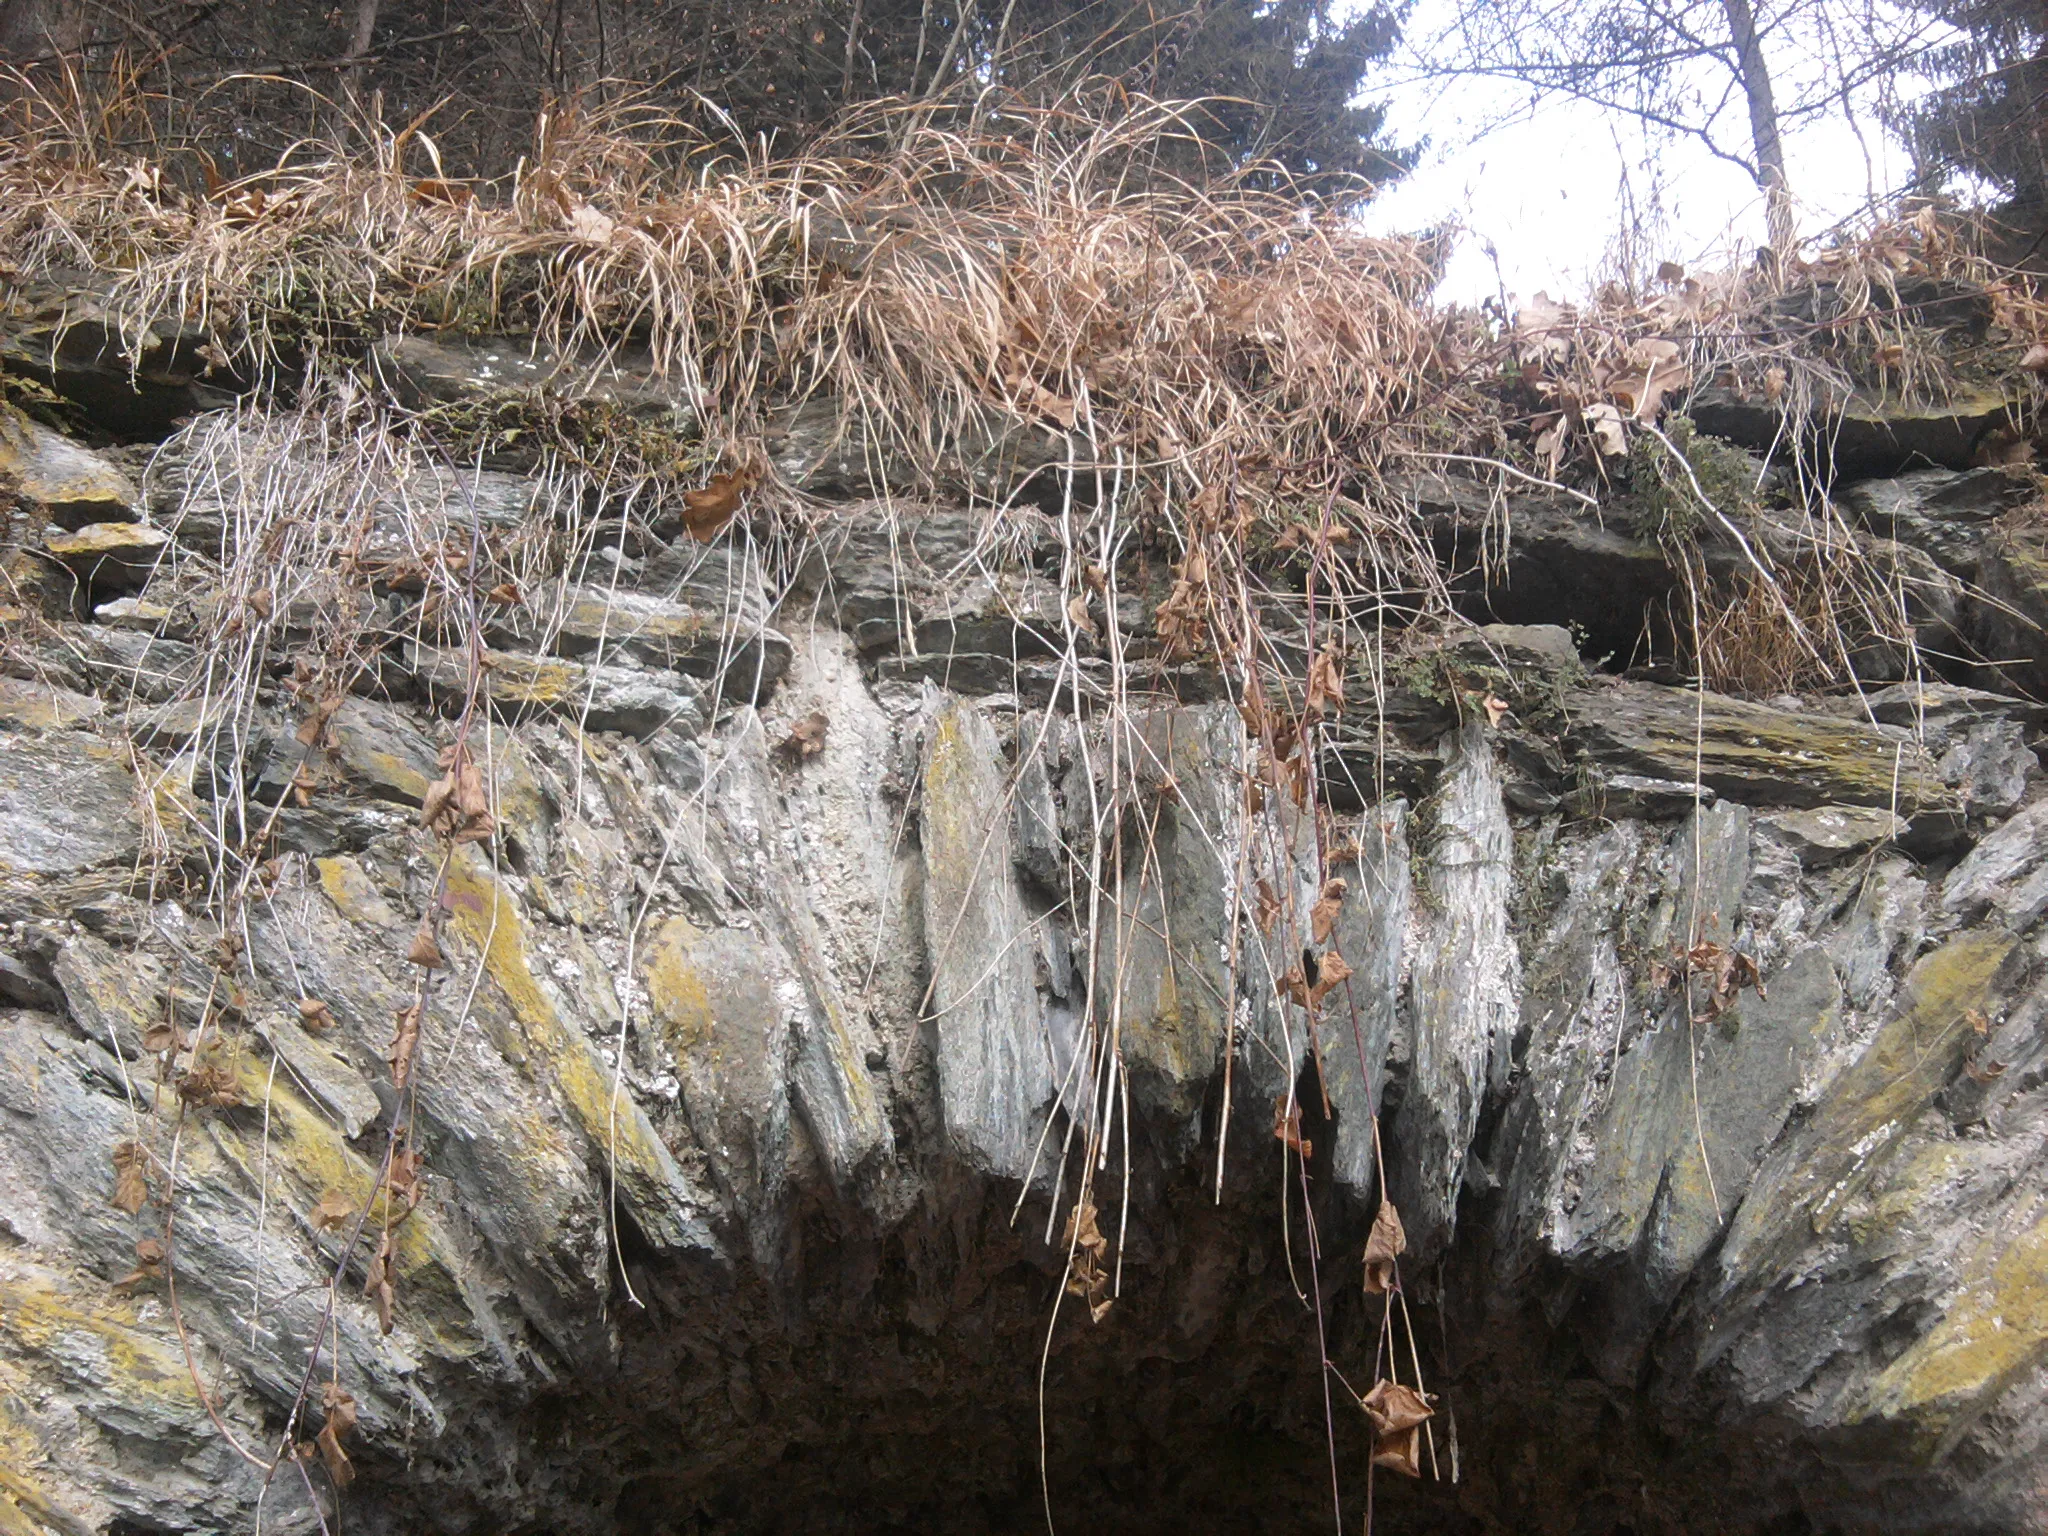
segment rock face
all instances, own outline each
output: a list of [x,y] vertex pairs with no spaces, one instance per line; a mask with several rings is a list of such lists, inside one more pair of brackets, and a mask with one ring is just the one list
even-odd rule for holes
[[[1417,642],[1406,671],[1353,678],[1296,799],[1267,776],[1240,681],[1164,658],[1149,599],[1061,585],[1056,515],[845,501],[771,571],[748,532],[582,546],[581,502],[505,470],[313,474],[313,447],[238,437],[238,477],[196,470],[199,427],[161,454],[141,502],[59,440],[34,545],[95,590],[86,607],[61,592],[10,641],[0,692],[0,1532],[483,1531],[1023,1530],[1056,1519],[1278,1531],[1329,1518],[1329,1445],[1353,1520],[1369,1451],[1360,1413],[1327,1408],[1318,1360],[1367,1381],[1384,1317],[1356,1265],[1383,1188],[1408,1224],[1400,1347],[1438,1392],[1437,1483],[1378,1482],[1374,1517],[1385,1531],[2009,1532],[2048,1525],[2048,990],[2048,808],[2039,771],[2038,634],[1963,678],[1763,703],[1597,672],[1550,612]],[[2038,535],[2010,479],[1923,468],[1850,497],[1869,526],[1975,582]],[[583,388],[649,419],[677,414],[660,381],[422,342],[378,355],[422,399]],[[1568,604],[1576,549],[1649,581],[1643,545],[1547,510],[1525,605]],[[821,495],[877,489],[791,423],[780,443]],[[316,491],[354,507],[350,536],[275,563]],[[1011,443],[1013,479],[1056,461]]]

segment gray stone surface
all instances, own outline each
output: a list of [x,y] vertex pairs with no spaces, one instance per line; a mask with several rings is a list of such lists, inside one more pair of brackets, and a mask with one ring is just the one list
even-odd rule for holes
[[[985,716],[970,703],[946,698],[929,715],[922,787],[925,928],[932,972],[931,999],[940,1108],[953,1154],[975,1171],[1014,1181],[1030,1179],[1045,1115],[1054,1097],[1055,1065],[1026,942],[1030,922],[1009,859],[1008,790],[994,733]],[[1061,1060],[1058,1075],[1064,1079],[1072,1064]]]
[[[262,1506],[266,1531],[558,1530],[963,1528],[1036,1503],[1040,1370],[1055,1493],[1147,1469],[1127,1517],[1299,1529],[1325,1517],[1323,1398],[1304,1357],[1368,1369],[1379,1312],[1357,1306],[1357,1251],[1383,1183],[1408,1223],[1403,1283],[1433,1387],[1458,1417],[1460,1507],[1380,1491],[1388,1536],[1416,1529],[1965,1532],[2038,1528],[2048,1479],[2048,1328],[2038,1170],[2048,1146],[2048,830],[2034,756],[2048,708],[1945,681],[1769,705],[1589,675],[1562,620],[1653,549],[1535,517],[1522,626],[1447,627],[1326,723],[1319,804],[1255,774],[1233,676],[1146,669],[1151,589],[1114,607],[1133,668],[1119,680],[1101,634],[1069,636],[1060,521],[1042,513],[846,503],[782,546],[647,540],[535,582],[493,621],[489,711],[470,722],[495,834],[452,851],[418,824],[468,673],[395,569],[381,571],[379,654],[339,682],[298,620],[272,631],[238,734],[205,699],[221,654],[110,621],[54,626],[0,698],[0,1525],[107,1536],[253,1529],[260,1483],[222,1437],[275,1446],[311,1359],[357,1399],[349,1491],[285,1462]],[[397,1227],[397,1301],[388,1335],[343,1242],[399,1124],[424,1157],[425,1199]],[[199,557],[233,539],[241,490],[160,477],[153,513]],[[1950,470],[1871,489],[1869,519],[1891,533],[1997,485]],[[571,515],[539,483],[501,474],[467,488],[506,536]],[[1085,1183],[1104,1242],[1101,1274],[1064,1293],[1063,1221]],[[164,1238],[174,1157],[177,1314],[135,1244]],[[1281,987],[1342,955],[1351,972],[1310,1014]],[[116,1146],[146,1149],[142,1209],[116,1206]],[[411,1083],[393,1082],[394,1016],[423,1003]],[[203,746],[209,773],[138,778],[128,745],[152,761]],[[230,1102],[180,1104],[194,1044]],[[291,733],[324,688],[350,691],[310,746]],[[1323,937],[1309,915],[1327,876],[1346,882]],[[424,918],[444,963],[426,972],[406,957]],[[303,760],[312,803],[267,810]],[[464,488],[421,485],[444,518]],[[236,784],[265,819],[235,825]]]
[[[492,712],[512,721],[550,713],[595,731],[618,731],[644,738],[665,730],[692,736],[703,722],[702,688],[693,680],[666,669],[584,664],[511,652],[487,651],[478,691]],[[415,679],[446,712],[460,713],[469,695],[473,674],[471,659],[460,651],[413,645],[407,658]]]
[[1447,1250],[1455,1233],[1458,1204],[1477,1121],[1489,1091],[1504,1089],[1520,988],[1520,957],[1508,930],[1508,906],[1513,870],[1512,836],[1487,728],[1475,721],[1445,747],[1452,755],[1438,790],[1423,809],[1429,826],[1421,848],[1422,878],[1415,896],[1419,931],[1411,987],[1413,1057],[1408,1086],[1394,1130],[1410,1161],[1391,1170],[1390,1181],[1401,1198],[1412,1247],[1424,1265]]

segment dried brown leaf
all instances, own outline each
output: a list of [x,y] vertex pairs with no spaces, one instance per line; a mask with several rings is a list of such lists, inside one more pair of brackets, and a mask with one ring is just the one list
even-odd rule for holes
[[1393,1201],[1382,1198],[1364,1252],[1364,1289],[1369,1294],[1386,1294],[1395,1288],[1398,1258],[1406,1249],[1405,1232]]
[[381,1331],[388,1336],[395,1326],[395,1233],[388,1227],[382,1231],[366,1271],[365,1294],[370,1296],[377,1310]]
[[307,1216],[315,1228],[324,1232],[338,1231],[356,1216],[359,1208],[355,1200],[344,1191],[337,1188],[328,1188]]
[[822,711],[813,711],[794,723],[784,739],[776,745],[780,754],[798,761],[806,760],[823,753],[829,718]]
[[424,1155],[415,1149],[402,1146],[395,1150],[386,1179],[386,1190],[402,1207],[407,1214],[417,1206],[425,1193]]
[[327,733],[331,721],[344,702],[344,696],[336,694],[321,700],[299,724],[294,734],[300,744],[310,747],[320,744]]
[[132,1139],[115,1143],[111,1153],[115,1174],[115,1188],[110,1203],[130,1215],[138,1213],[147,1200],[146,1166],[147,1156],[141,1145]]
[[444,820],[455,796],[456,786],[455,776],[451,773],[429,785],[423,797],[421,815],[421,826],[438,830],[437,824]]
[[1627,442],[1622,415],[1614,405],[1606,402],[1598,402],[1585,409],[1583,415],[1586,426],[1600,454],[1607,457],[1619,457],[1627,452]]
[[1304,1008],[1313,1007],[1309,986],[1302,967],[1294,966],[1279,979],[1279,990],[1282,996]]
[[718,473],[705,488],[684,491],[684,524],[691,537],[700,542],[711,542],[733,518],[751,481],[751,477],[740,471]]
[[195,1107],[230,1108],[240,1106],[244,1102],[239,1082],[229,1068],[219,1062],[207,1062],[192,1067],[177,1081],[177,1092],[184,1102]]
[[1429,1399],[1414,1389],[1398,1382],[1381,1379],[1360,1400],[1378,1435],[1387,1436],[1416,1428],[1435,1415]]
[[1097,1208],[1091,1198],[1083,1196],[1069,1212],[1064,1238],[1071,1254],[1065,1286],[1067,1292],[1085,1299],[1089,1305],[1091,1322],[1099,1322],[1111,1307],[1111,1275],[1104,1262],[1109,1242],[1099,1229]]
[[454,798],[455,808],[461,816],[471,819],[489,815],[490,802],[479,767],[465,753],[455,775],[456,779]]
[[316,1448],[331,1480],[337,1488],[345,1487],[354,1479],[354,1468],[341,1442],[356,1426],[358,1414],[353,1396],[330,1381],[323,1391],[324,1423],[316,1438]]
[[416,1003],[396,1011],[394,1035],[389,1045],[386,1058],[391,1068],[394,1089],[402,1091],[409,1084],[413,1057],[419,1040],[421,1020],[421,1005]]
[[143,1237],[135,1243],[136,1266],[134,1270],[113,1282],[115,1289],[125,1294],[164,1277],[166,1249],[162,1241],[153,1237]]
[[444,969],[447,963],[436,939],[430,913],[422,916],[406,955],[408,963],[430,969]]
[[437,205],[461,209],[473,206],[477,200],[474,192],[468,185],[439,178],[424,178],[412,182],[409,190],[414,201],[421,204]]
[[1296,1153],[1306,1162],[1313,1156],[1313,1141],[1302,1136],[1300,1126],[1300,1104],[1283,1097],[1276,1104],[1274,1137]]
[[1341,713],[1346,703],[1341,650],[1331,644],[1322,648],[1310,664],[1306,683],[1305,712],[1318,718],[1330,712]]
[[1066,615],[1075,630],[1092,638],[1099,637],[1099,631],[1090,614],[1088,601],[1085,593],[1075,593],[1067,602]]
[[1256,881],[1256,906],[1255,921],[1261,933],[1270,934],[1283,909],[1281,902],[1266,879],[1261,878]]
[[1355,973],[1341,954],[1333,949],[1325,952],[1318,957],[1317,978],[1309,990],[1310,1006],[1317,1008],[1329,993]]
[[1385,1468],[1411,1478],[1420,1478],[1419,1427],[1411,1427],[1387,1436],[1376,1438],[1372,1461],[1373,1466]]
[[1335,923],[1348,888],[1348,882],[1340,877],[1332,877],[1323,884],[1310,913],[1313,942],[1320,944],[1327,942]]

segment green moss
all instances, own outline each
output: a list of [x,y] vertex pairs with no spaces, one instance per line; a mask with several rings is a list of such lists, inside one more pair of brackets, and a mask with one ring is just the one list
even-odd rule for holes
[[1625,491],[1618,504],[1635,534],[1646,539],[1690,539],[1696,536],[1710,515],[1701,504],[1701,492],[1730,521],[1745,522],[1757,509],[1754,464],[1744,452],[1720,440],[1699,435],[1690,418],[1676,414],[1667,420],[1665,434],[1672,448],[1649,432],[1634,435],[1619,478]]
[[638,412],[610,401],[589,397],[567,401],[533,389],[486,391],[458,401],[433,405],[421,413],[422,422],[461,460],[470,457],[536,459],[550,453],[570,463],[600,470],[613,479],[652,479],[695,485],[717,464],[718,452],[706,443],[695,423]]

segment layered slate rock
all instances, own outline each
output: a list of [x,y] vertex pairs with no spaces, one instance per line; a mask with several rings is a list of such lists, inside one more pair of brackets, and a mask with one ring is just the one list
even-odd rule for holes
[[111,462],[41,425],[0,412],[0,480],[44,519],[68,530],[91,524],[132,521],[140,507],[140,494],[128,477]]
[[511,652],[487,651],[478,659],[447,649],[415,646],[408,656],[411,672],[422,688],[446,709],[461,710],[469,696],[473,677],[482,679],[481,690],[491,709],[514,721],[540,714],[553,714],[599,731],[615,731],[645,737],[669,728],[689,735],[702,723],[701,689],[689,679],[665,669],[593,666]]
[[81,407],[98,427],[129,439],[156,440],[168,435],[179,419],[230,404],[243,384],[232,371],[214,366],[215,340],[202,326],[165,315],[139,330],[116,312],[103,288],[37,283],[7,288],[3,299],[5,324],[0,326],[0,365],[28,376]]
[[[2028,1530],[2041,1523],[2048,1325],[2040,1297],[2048,835],[2037,755],[2048,710],[1977,673],[1766,703],[1596,672],[1566,629],[1608,587],[1623,607],[1656,601],[1651,546],[1552,504],[1530,507],[1515,624],[1412,635],[1326,725],[1314,799],[1260,780],[1233,677],[1158,658],[1153,589],[1074,590],[1054,516],[878,502],[821,511],[779,589],[749,540],[626,536],[493,604],[480,656],[450,637],[448,555],[580,524],[549,482],[505,472],[423,473],[362,513],[364,611],[317,604],[223,629],[203,582],[248,530],[252,487],[185,473],[196,425],[148,480],[165,550],[146,587],[54,608],[0,690],[0,1523],[111,1532],[314,1530],[1002,1529],[1053,1510],[1101,1524],[1304,1528],[1329,1517],[1322,1360],[1367,1370],[1387,1317],[1360,1298],[1356,1253],[1383,1194],[1409,1224],[1398,1339],[1429,1372],[1456,1489],[1375,1488],[1381,1530]],[[1935,570],[1984,569],[2029,512],[2005,483],[1958,468],[1867,488],[1869,536],[1927,540]],[[677,418],[667,384],[410,352],[442,405],[506,389]],[[315,1454],[269,1488],[226,1444],[281,1444],[313,1345],[359,1408],[340,1499]],[[396,1232],[390,1332],[330,1216],[381,1224],[377,1173],[401,1123],[423,1156],[428,1196]],[[494,836],[450,850],[419,819],[458,737],[488,786]],[[202,1031],[219,1102],[180,1108],[159,1048]],[[177,1314],[137,1242],[160,1241],[175,1137]],[[223,932],[205,838],[228,839],[249,897]],[[345,619],[367,654],[354,673],[291,665]],[[424,1002],[413,1080],[393,1085],[394,1017]],[[850,497],[880,482],[831,449],[811,488]],[[1369,1447],[1335,1398],[1339,1467],[1363,1468]],[[1313,1016],[1293,999],[1340,956],[1349,973]],[[155,1149],[131,1212],[115,1148]],[[1075,1270],[1084,1189],[1104,1267]],[[1281,649],[1276,689],[1297,688],[1307,655]],[[406,962],[424,919],[445,965]],[[1442,512],[1455,546],[1472,488]]]
[[[1857,390],[1844,400],[1823,403],[1812,425],[1806,452],[1841,475],[1883,475],[1926,466],[1962,471],[1972,466],[1987,435],[2014,422],[2020,403],[2000,390],[1963,391],[1946,403],[1918,404],[1874,397]],[[1699,393],[1687,407],[1699,430],[1754,450],[1786,452],[1784,413],[1777,403],[1714,386]]]
[[925,859],[925,940],[932,964],[931,994],[939,1105],[953,1153],[973,1170],[1018,1182],[1030,1178],[1037,1167],[1041,1135],[1058,1079],[1071,1077],[1076,1040],[1055,1067],[1054,1043],[1034,981],[1031,926],[1007,856],[1004,778],[994,732],[973,704],[947,699],[932,713],[922,777],[922,836]]
[[1962,809],[1917,742],[1838,717],[1799,713],[1647,683],[1617,683],[1573,695],[1567,707],[1573,716],[1567,744],[1602,771],[1676,783],[1696,780],[1717,794],[1751,804],[1809,807],[1832,803],[1892,808],[1931,838],[1946,836]]

